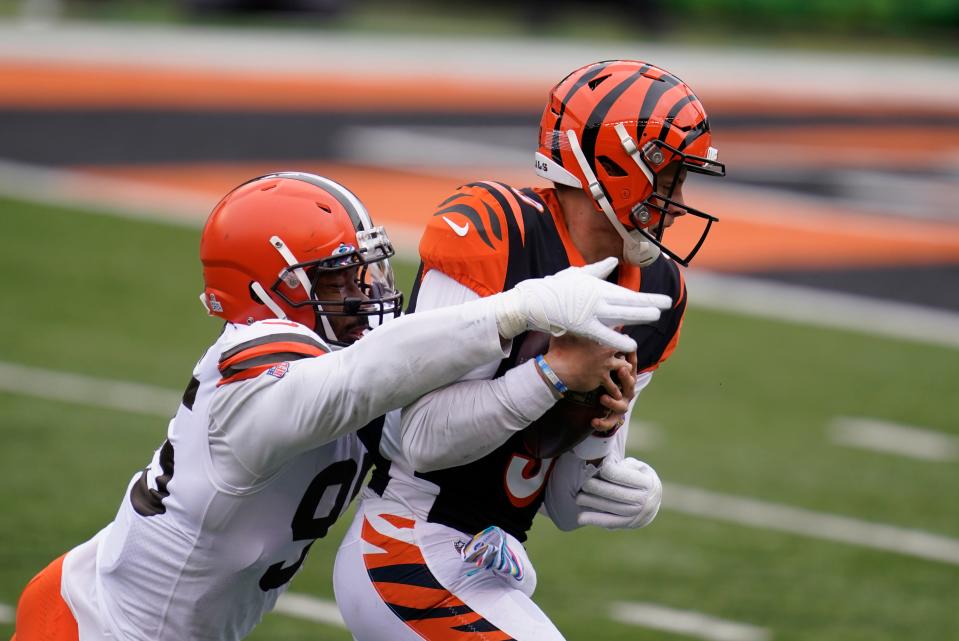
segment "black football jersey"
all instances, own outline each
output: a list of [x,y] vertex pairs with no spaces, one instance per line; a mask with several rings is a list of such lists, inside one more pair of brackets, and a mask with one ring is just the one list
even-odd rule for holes
[[[422,276],[435,268],[483,296],[508,290],[524,279],[546,276],[585,262],[568,237],[554,189],[516,189],[497,182],[476,182],[462,187],[440,205],[427,227],[420,245],[421,264],[407,312],[414,314]],[[536,458],[524,446],[521,432],[516,434],[493,452],[467,465],[414,475],[436,486],[429,489],[435,495],[427,519],[472,534],[495,524],[523,542],[544,497],[544,492],[554,460]],[[609,279],[639,291],[668,294],[675,302],[655,324],[628,327],[627,331],[638,343],[639,370],[651,370],[667,358],[676,345],[685,310],[686,292],[678,266],[664,255],[646,269],[623,264]],[[370,487],[381,494],[396,473],[385,460],[378,464]],[[515,339],[512,354],[500,363],[496,377],[514,367],[527,333]]]

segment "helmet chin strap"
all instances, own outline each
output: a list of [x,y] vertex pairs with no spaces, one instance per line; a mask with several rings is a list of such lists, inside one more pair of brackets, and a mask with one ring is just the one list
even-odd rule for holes
[[[291,268],[299,262],[285,243],[277,236],[273,236],[269,239],[271,244],[281,256]],[[292,284],[293,288],[298,285],[302,286],[308,300],[312,295],[312,285],[305,271],[302,267],[294,267],[291,272],[295,277],[298,283]],[[338,340],[334,331],[327,317],[324,315],[317,314],[322,325],[324,333],[327,339],[335,341]],[[267,305],[275,314],[279,312],[278,318],[287,318],[275,303],[271,301],[272,305],[268,302]],[[323,311],[321,306],[316,305],[316,309]]]
[[[637,231],[629,232],[618,219],[596,176],[593,172],[580,146],[574,130],[570,129],[566,131],[571,149],[584,176],[588,182],[588,193],[600,207],[606,217],[622,238],[624,243],[624,250],[623,255],[628,262],[642,267],[648,266],[660,256],[660,249],[656,244],[647,240]],[[648,169],[646,173],[648,178]]]

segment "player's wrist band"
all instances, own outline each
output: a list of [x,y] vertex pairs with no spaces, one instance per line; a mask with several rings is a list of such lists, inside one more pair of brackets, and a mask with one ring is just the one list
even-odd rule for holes
[[569,390],[568,386],[562,381],[545,360],[542,354],[535,356],[536,363],[542,373],[557,392],[563,397]]

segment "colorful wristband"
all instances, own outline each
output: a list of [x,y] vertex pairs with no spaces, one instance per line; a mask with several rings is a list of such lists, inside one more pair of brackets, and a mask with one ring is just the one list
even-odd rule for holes
[[562,397],[570,390],[565,383],[560,379],[545,360],[542,354],[535,356],[536,363],[544,375],[554,388]]

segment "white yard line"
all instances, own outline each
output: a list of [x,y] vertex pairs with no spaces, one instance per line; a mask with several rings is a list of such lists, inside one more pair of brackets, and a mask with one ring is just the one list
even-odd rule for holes
[[618,602],[611,604],[609,611],[612,619],[621,623],[639,626],[704,639],[708,641],[766,641],[772,638],[770,631],[761,627],[717,618],[696,612],[670,608],[651,603],[629,602]]
[[[274,612],[310,621],[342,627],[346,627],[337,607],[334,602],[302,594],[287,592],[279,597],[275,607]],[[15,608],[9,605],[0,603],[0,624],[12,624],[15,619]]]
[[[380,166],[391,169],[407,169],[428,168],[431,174],[437,173],[437,168],[442,167],[441,172],[460,177],[464,166],[473,169],[480,167],[526,167],[530,164],[531,152],[506,147],[493,141],[482,141],[482,135],[466,136],[464,131],[450,131],[441,127],[391,127],[357,126],[346,128],[342,134],[342,153],[350,160],[359,164]],[[530,128],[516,127],[485,127],[480,129],[485,135],[507,132],[520,139]]]
[[55,400],[87,406],[167,417],[172,417],[176,412],[183,393],[153,386],[34,368],[0,361],[0,390],[37,398]]
[[657,424],[631,419],[627,436],[626,450],[638,453],[660,446],[663,440],[663,429]]
[[959,348],[959,313],[853,295],[825,291],[813,288],[743,277],[723,275],[697,270],[687,272],[690,304],[695,307],[705,307],[731,313],[753,316],[928,344],[955,349]]
[[959,461],[959,438],[952,435],[912,426],[902,425],[876,419],[856,417],[836,417],[828,427],[829,435],[832,441],[840,445],[932,461]]
[[[663,508],[695,516],[815,538],[836,541],[959,566],[959,540],[926,532],[864,521],[848,517],[824,513],[673,484],[665,484]],[[100,379],[0,362],[0,390],[30,396],[64,401],[82,405],[168,417],[174,415],[182,393],[157,387],[107,379]]]
[[298,618],[345,628],[346,626],[335,602],[326,600],[303,594],[287,592],[279,597],[274,612]]
[[139,219],[170,225],[200,228],[218,199],[201,192],[148,185],[139,181],[95,175],[77,170],[41,166],[7,160],[0,158],[0,195],[32,202],[64,207],[81,211],[85,209],[123,218]]
[[[677,610],[649,603],[614,603],[610,609],[611,619],[622,623],[678,633],[713,641],[767,641],[771,635],[765,629],[745,624],[728,621],[693,612]],[[303,620],[345,628],[345,624],[335,602],[299,593],[288,592],[281,595],[277,601],[274,612]],[[0,604],[0,624],[14,623],[15,609],[7,604]]]
[[849,517],[813,511],[749,498],[723,494],[697,488],[667,483],[664,487],[662,508],[689,515],[791,534],[833,541],[959,566],[959,540],[918,530],[864,521]]

